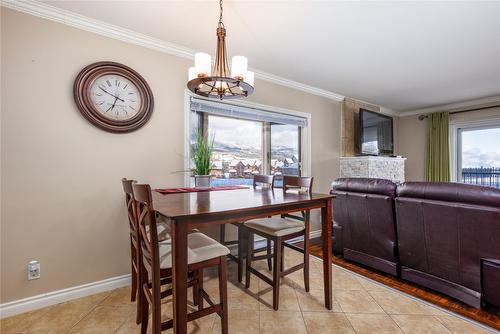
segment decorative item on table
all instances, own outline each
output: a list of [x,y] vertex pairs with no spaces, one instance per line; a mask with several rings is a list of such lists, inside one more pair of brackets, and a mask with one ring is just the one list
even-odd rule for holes
[[192,147],[191,155],[193,164],[192,170],[195,178],[195,187],[204,188],[210,187],[210,180],[211,176],[210,173],[212,162],[212,156],[214,141],[214,139],[209,139],[205,137],[201,134],[198,133],[196,143]]

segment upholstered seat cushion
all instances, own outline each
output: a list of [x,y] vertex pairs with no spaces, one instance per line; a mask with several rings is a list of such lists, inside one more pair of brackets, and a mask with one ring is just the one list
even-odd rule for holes
[[170,235],[171,229],[170,231],[170,226],[166,223],[162,222],[158,222],[157,227],[158,239],[160,242],[171,238]]
[[273,217],[269,218],[256,219],[245,222],[245,226],[252,229],[274,236],[279,237],[302,231],[305,227],[304,223],[300,221],[278,217]]
[[[167,240],[171,238],[171,230],[170,225],[166,222],[162,221],[158,221],[157,224],[158,241],[161,242]],[[188,232],[188,233],[192,233],[199,232],[199,230],[197,229],[193,229]],[[150,228],[146,227],[146,230],[149,234],[149,229]]]
[[[196,232],[188,234],[188,264],[192,264],[227,255],[229,254],[229,249],[211,238],[199,232]],[[172,248],[171,239],[159,243],[160,265],[161,269],[168,269],[172,267]]]

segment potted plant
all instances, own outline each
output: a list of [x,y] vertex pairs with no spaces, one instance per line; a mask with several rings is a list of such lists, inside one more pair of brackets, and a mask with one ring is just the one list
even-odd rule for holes
[[205,188],[210,186],[210,173],[212,161],[212,157],[213,147],[214,142],[213,138],[210,140],[206,138],[202,135],[198,134],[196,142],[192,147],[192,151],[193,171],[195,179],[195,187]]

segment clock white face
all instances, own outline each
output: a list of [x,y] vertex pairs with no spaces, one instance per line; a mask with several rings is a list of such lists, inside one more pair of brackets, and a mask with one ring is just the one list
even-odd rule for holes
[[97,111],[107,118],[118,121],[126,121],[136,116],[139,111],[141,104],[141,97],[136,86],[129,80],[122,76],[114,74],[99,76],[93,83],[91,87],[91,100]]

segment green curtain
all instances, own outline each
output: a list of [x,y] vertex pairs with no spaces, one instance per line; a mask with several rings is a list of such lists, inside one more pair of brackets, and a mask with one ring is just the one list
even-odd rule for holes
[[426,164],[426,181],[443,182],[450,182],[450,159],[449,136],[449,116],[448,112],[441,112],[439,113],[433,113],[428,115],[427,134]]

